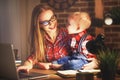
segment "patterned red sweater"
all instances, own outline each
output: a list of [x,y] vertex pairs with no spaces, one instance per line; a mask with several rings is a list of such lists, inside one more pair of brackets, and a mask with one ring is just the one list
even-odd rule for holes
[[[45,40],[46,47],[45,52],[46,50],[45,56],[48,62],[51,62],[60,58],[68,55],[69,51],[68,41],[69,37],[68,34],[67,29],[63,28],[60,28],[59,32],[54,43],[50,41],[50,37],[46,34],[44,41]],[[28,58],[29,61],[34,61],[34,57],[33,59],[34,55],[35,54],[31,54]]]

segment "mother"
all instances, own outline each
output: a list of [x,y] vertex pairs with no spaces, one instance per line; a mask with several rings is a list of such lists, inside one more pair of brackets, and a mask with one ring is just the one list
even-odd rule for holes
[[[52,61],[57,60],[67,55],[68,55],[69,51],[68,41],[69,37],[68,33],[66,29],[61,27],[58,27],[57,18],[54,12],[49,6],[45,5],[37,5],[34,9],[32,14],[31,25],[31,36],[30,43],[31,41],[30,48],[30,52],[31,54],[27,59],[22,66],[18,67],[18,71],[23,69],[27,71],[28,71],[33,68],[34,65],[36,65],[41,69],[51,69],[51,67],[55,66],[59,68],[57,64],[57,66],[51,63]],[[93,65],[96,65],[95,60],[94,60],[91,62],[95,64]],[[89,67],[92,64],[88,64]],[[91,67],[94,68],[94,67],[95,66]]]

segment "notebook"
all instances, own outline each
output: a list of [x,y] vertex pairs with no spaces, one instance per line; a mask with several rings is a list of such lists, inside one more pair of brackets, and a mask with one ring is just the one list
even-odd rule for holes
[[91,73],[95,74],[100,73],[100,69],[93,69],[91,70],[58,70],[57,73],[59,75],[62,77],[76,77],[76,74],[80,72],[83,73]]
[[[18,74],[15,62],[15,58],[13,49],[13,45],[12,44],[0,43],[0,80],[24,80],[33,79],[46,77],[50,76],[48,74],[36,73],[28,73],[30,74],[25,73]],[[22,74],[22,76],[20,75]]]
[[58,70],[57,73],[58,75],[65,78],[68,77],[76,77],[76,74],[79,72],[76,70]]

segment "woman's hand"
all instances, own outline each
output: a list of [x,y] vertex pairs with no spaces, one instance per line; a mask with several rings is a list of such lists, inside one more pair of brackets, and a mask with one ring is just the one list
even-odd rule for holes
[[32,69],[31,67],[27,66],[23,66],[25,65],[21,66],[17,68],[17,72],[22,71],[23,73],[23,71],[27,73],[29,73],[29,70]]
[[46,63],[39,62],[38,64],[40,69],[46,69],[44,70],[53,69],[60,69],[62,65],[58,64]]
[[28,73],[31,68],[32,70],[33,64],[28,61],[25,61],[24,65],[20,66],[17,68],[17,72],[21,71],[25,70],[24,71]]
[[98,63],[97,59],[93,58],[89,58],[88,61],[91,61],[89,63],[84,65],[82,68],[83,70],[87,70],[90,69],[88,70],[98,68]]
[[40,69],[45,69],[46,70],[50,69],[50,67],[51,63],[46,63],[41,62],[37,63],[37,64]]
[[61,68],[62,66],[62,64],[52,64],[51,63],[50,68],[56,70]]

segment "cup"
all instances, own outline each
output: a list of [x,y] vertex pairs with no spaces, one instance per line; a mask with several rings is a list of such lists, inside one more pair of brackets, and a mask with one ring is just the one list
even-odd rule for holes
[[94,80],[94,74],[89,72],[80,72],[76,74],[76,80]]

